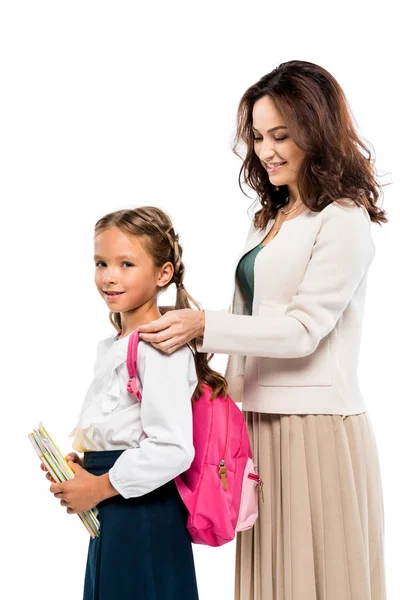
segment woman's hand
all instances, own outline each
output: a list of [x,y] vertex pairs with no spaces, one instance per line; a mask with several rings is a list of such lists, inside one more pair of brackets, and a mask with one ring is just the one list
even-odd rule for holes
[[168,354],[172,354],[176,350],[195,338],[203,337],[205,320],[204,311],[200,310],[186,309],[167,311],[161,318],[139,327],[140,338],[150,343],[156,348]]
[[76,476],[72,479],[61,483],[52,483],[50,490],[66,509],[69,514],[81,513],[94,507],[100,502],[108,498],[118,494],[109,481],[108,473],[100,476],[93,475],[84,469],[77,463],[69,461],[69,465],[73,470]]

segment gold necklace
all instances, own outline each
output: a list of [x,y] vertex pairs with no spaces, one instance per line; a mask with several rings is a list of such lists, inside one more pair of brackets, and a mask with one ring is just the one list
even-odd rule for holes
[[[293,207],[289,211],[285,211],[284,212],[283,207],[279,210],[279,214],[287,215],[297,210],[301,205],[300,198],[298,198]],[[285,218],[279,225],[273,233],[273,238],[278,234],[284,222],[286,222]],[[278,221],[278,219],[276,219],[274,224],[271,229],[272,231]]]
[[298,199],[293,206],[289,211],[284,211],[282,206],[281,210],[280,208],[280,212],[285,215],[287,215],[296,210],[300,207],[301,203],[300,202],[299,203],[300,199],[299,197]]

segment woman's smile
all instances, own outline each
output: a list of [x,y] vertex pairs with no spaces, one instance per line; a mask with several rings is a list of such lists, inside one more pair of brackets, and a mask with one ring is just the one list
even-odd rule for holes
[[263,163],[266,169],[269,173],[273,173],[279,171],[286,163],[287,165],[286,161],[283,161],[279,162],[269,162]]

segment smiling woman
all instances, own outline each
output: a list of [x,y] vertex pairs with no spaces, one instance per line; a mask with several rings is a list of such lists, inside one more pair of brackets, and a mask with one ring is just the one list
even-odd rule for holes
[[246,91],[239,103],[235,151],[245,144],[241,179],[257,193],[260,209],[256,212],[235,270],[235,289],[230,311],[204,310],[204,325],[193,311],[176,311],[140,328],[144,339],[169,353],[196,335],[199,351],[229,354],[226,376],[230,395],[243,406],[256,460],[265,484],[265,503],[260,504],[259,518],[253,530],[240,533],[237,541],[236,600],[337,600],[385,600],[382,487],[375,439],[357,375],[368,271],[375,254],[370,222],[385,223],[387,217],[378,204],[380,192],[370,154],[358,136],[342,89],[332,75],[316,64],[291,60],[268,73]]
[[288,127],[279,123],[284,122],[283,116],[272,98],[265,96],[254,103],[252,118],[252,129],[254,136],[254,151],[261,163],[268,173],[270,182],[275,186],[283,185],[296,185],[298,170],[304,158],[304,152],[299,148],[288,134]]
[[[241,156],[241,145],[244,144],[245,151],[240,172],[244,182],[256,191],[263,209],[257,214],[255,225],[264,228],[279,208],[287,204],[290,186],[295,185],[301,199],[311,210],[319,211],[332,202],[342,197],[351,198],[356,204],[365,206],[373,222],[386,222],[384,212],[378,207],[379,185],[376,179],[370,151],[357,133],[347,101],[342,89],[333,76],[321,67],[302,61],[289,61],[263,77],[245,92],[238,107],[237,130],[234,147],[235,153]],[[276,163],[288,163],[277,168]]]

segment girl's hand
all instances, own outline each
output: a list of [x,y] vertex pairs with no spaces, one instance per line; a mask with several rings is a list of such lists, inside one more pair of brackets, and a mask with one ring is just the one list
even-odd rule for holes
[[[83,466],[83,460],[75,453],[73,452],[68,454],[65,458],[68,461],[73,461],[74,463],[78,463],[81,466]],[[41,462],[40,467],[41,469],[46,472],[46,478],[51,481],[53,482],[54,480],[48,470],[45,464]]]
[[83,466],[83,459],[76,454],[75,452],[70,452],[65,458],[66,461],[67,459],[67,462],[71,461],[75,463],[78,463],[82,468]]
[[94,507],[100,502],[110,497],[118,494],[109,481],[108,474],[97,476],[91,474],[76,463],[69,461],[69,464],[75,473],[75,478],[62,483],[52,483],[50,490],[56,498],[60,500],[62,506],[66,507],[69,514],[81,513]]
[[51,475],[48,471],[47,467],[46,466],[42,461],[40,464],[40,468],[44,471],[46,472],[46,478],[51,481],[55,481],[54,480]]
[[138,327],[140,334],[140,339],[151,343],[156,348],[168,354],[172,354],[176,350],[197,337],[203,337],[205,320],[204,311],[200,310],[186,309],[169,311],[158,319],[147,324]]

